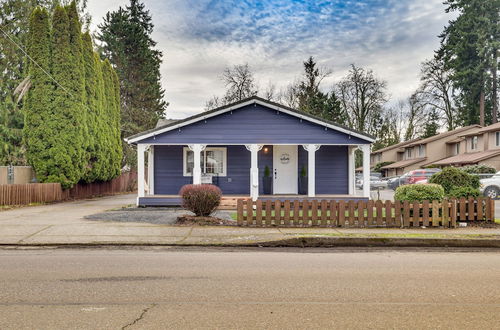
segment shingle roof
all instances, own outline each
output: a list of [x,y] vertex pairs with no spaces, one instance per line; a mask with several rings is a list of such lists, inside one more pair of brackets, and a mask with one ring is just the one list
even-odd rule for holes
[[491,158],[500,155],[500,150],[491,150],[487,151],[461,154],[443,159],[424,165],[445,165],[466,164],[474,164],[482,160]]
[[465,127],[459,128],[454,130],[441,133],[424,139],[422,139],[406,146],[406,147],[410,147],[418,145],[424,144],[435,141],[436,140],[445,138],[452,135],[476,128],[481,128],[481,126],[477,125],[471,125]]
[[402,142],[377,150],[373,151],[372,154],[374,154],[387,151],[395,148],[399,148],[407,145],[413,142],[420,140],[420,138],[416,138],[414,139]]
[[426,160],[427,158],[424,157],[422,158],[409,159],[400,161],[381,167],[381,169],[388,169],[403,168],[407,166],[415,164]]

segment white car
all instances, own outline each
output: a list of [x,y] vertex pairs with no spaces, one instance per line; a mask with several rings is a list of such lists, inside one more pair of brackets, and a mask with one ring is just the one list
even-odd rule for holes
[[480,191],[484,196],[489,197],[493,199],[496,199],[500,197],[500,171],[496,173],[496,174],[489,178],[483,179],[480,180]]

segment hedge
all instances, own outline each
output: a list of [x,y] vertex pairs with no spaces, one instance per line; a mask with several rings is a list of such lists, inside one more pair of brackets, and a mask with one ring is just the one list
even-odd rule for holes
[[479,178],[478,176],[468,174],[462,170],[452,167],[447,167],[442,171],[431,176],[429,183],[441,185],[444,190],[446,195],[448,196],[453,188],[458,187],[470,187],[474,189],[478,189],[480,185]]
[[437,184],[414,184],[410,185],[406,185],[400,186],[396,189],[394,196],[395,200],[404,201],[417,201],[421,202],[425,200],[434,201],[432,200],[442,201],[445,195],[443,187]]

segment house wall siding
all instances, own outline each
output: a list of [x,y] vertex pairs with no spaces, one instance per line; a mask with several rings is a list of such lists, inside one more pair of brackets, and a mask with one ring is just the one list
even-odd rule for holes
[[333,129],[326,129],[323,125],[315,124],[270,108],[256,104],[247,106],[197,122],[179,129],[163,133],[139,142],[145,144],[155,143],[176,144],[189,144],[193,143],[212,144],[292,144],[366,144],[370,142]]

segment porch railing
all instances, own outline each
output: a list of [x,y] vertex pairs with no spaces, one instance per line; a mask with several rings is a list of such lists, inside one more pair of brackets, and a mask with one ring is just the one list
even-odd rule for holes
[[297,227],[349,227],[353,228],[374,227],[439,227],[455,228],[458,221],[488,221],[493,222],[495,218],[494,209],[494,201],[488,198],[467,199],[463,198],[458,200],[430,201],[419,202],[365,201],[308,200],[282,201],[278,200],[254,201],[250,199],[237,199],[237,223],[241,226],[251,226],[264,227],[268,226]]

